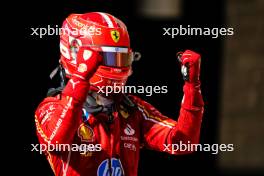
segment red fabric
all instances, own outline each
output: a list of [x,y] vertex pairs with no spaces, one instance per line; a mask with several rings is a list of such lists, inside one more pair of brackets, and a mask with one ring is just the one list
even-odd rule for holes
[[[77,151],[67,152],[45,152],[45,153],[56,176],[68,175],[69,176],[86,176],[104,175],[110,165],[106,165],[107,161],[112,158],[113,175],[124,174],[128,176],[136,176],[137,174],[140,147],[143,145],[151,150],[164,151],[164,144],[172,144],[181,142],[186,143],[189,141],[198,144],[203,111],[203,102],[200,90],[193,87],[185,85],[184,90],[184,98],[177,122],[163,115],[150,104],[134,96],[130,96],[131,100],[138,106],[132,111],[126,110],[123,106],[117,105],[115,114],[114,112],[112,124],[107,122],[108,116],[104,113],[100,113],[95,116],[90,113],[88,121],[82,120],[82,104],[87,94],[86,89],[89,85],[80,82],[73,90],[69,82],[61,98],[57,97],[47,98],[40,104],[36,111],[35,119],[37,128],[37,134],[41,144],[49,144],[47,143],[60,144],[100,144],[102,149],[101,151],[88,152],[84,155]],[[177,151],[173,154],[180,154],[189,153],[190,151],[181,152]],[[116,161],[120,162],[120,167],[115,167]],[[172,153],[170,150],[166,152]]]
[[77,101],[82,105],[82,104],[85,100],[87,96],[88,91],[90,86],[89,82],[78,78],[79,77],[72,77],[67,84],[62,93],[64,96],[68,96],[73,98]]
[[80,47],[80,48],[77,54],[77,58],[76,60],[77,64],[77,69],[73,74],[73,76],[80,78],[84,80],[89,80],[93,75],[96,71],[102,61],[102,57],[100,56],[98,52],[94,51],[88,47]]

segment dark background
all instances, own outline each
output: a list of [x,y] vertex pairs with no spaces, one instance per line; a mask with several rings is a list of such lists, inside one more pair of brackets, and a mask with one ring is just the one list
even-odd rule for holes
[[[65,1],[61,3],[49,0],[40,2],[36,1],[29,3],[27,7],[23,8],[24,20],[23,27],[24,35],[23,52],[26,56],[23,60],[23,71],[21,74],[26,75],[22,85],[21,85],[23,93],[26,97],[22,104],[23,119],[18,119],[22,134],[23,156],[18,159],[22,170],[18,171],[26,175],[52,175],[52,172],[45,157],[36,152],[31,152],[31,144],[38,143],[35,133],[34,114],[35,109],[45,96],[48,89],[51,86],[49,78],[50,72],[57,66],[59,57],[59,36],[45,36],[41,39],[36,36],[31,36],[31,27],[41,27],[61,25],[63,20],[71,13],[83,13],[93,11],[98,11],[110,13],[119,18],[127,25],[130,35],[132,48],[137,51],[141,52],[142,56],[141,60],[133,65],[134,72],[127,84],[131,85],[168,85],[168,94],[155,94],[150,97],[139,95],[141,97],[151,103],[164,114],[176,120],[178,115],[182,94],[182,87],[183,83],[180,72],[180,68],[175,56],[176,52],[188,49],[194,50],[202,55],[202,70],[201,74],[202,88],[205,104],[205,112],[201,132],[201,143],[207,143],[209,144],[218,143],[218,105],[220,100],[219,91],[219,86],[221,83],[220,74],[222,64],[223,36],[213,40],[210,36],[181,36],[172,39],[168,36],[163,36],[163,27],[176,27],[183,24],[199,27],[226,27],[225,22],[225,1],[190,1],[184,0],[182,6],[183,12],[181,18],[163,19],[147,18],[140,15],[137,10],[140,5],[140,1],[95,0]],[[197,152],[193,154],[181,156],[173,156],[152,151],[142,150],[139,168],[139,175],[171,175],[190,174],[194,172],[197,174],[207,174],[216,175],[220,173],[217,166],[217,156],[207,152]],[[10,172],[17,172],[15,169]]]

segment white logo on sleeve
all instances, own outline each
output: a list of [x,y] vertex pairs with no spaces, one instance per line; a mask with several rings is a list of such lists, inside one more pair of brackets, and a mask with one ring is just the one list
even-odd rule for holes
[[79,81],[74,82],[71,78],[70,80],[71,85],[72,83],[72,88],[75,89],[75,85],[79,83]]
[[92,55],[92,51],[88,50],[84,50],[83,54],[83,58],[85,61],[89,59]]
[[124,130],[124,132],[125,134],[130,136],[135,134],[135,131],[128,123],[127,126]]
[[82,63],[80,64],[79,64],[78,68],[78,72],[83,73],[83,72],[87,71],[87,65],[83,63]]

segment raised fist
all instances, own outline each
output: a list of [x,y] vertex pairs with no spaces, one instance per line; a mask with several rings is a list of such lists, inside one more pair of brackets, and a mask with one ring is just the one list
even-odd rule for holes
[[97,52],[88,47],[80,47],[79,52],[78,50],[76,62],[77,68],[76,70],[73,74],[73,76],[80,78],[84,80],[89,80],[93,75],[94,74],[101,63],[102,62],[102,58],[100,54]]
[[178,59],[181,63],[181,72],[183,76],[183,78],[186,82],[190,83],[199,84],[200,82],[199,78],[200,74],[200,68],[201,58],[200,54],[194,52],[190,50],[186,50],[186,51],[178,53]]

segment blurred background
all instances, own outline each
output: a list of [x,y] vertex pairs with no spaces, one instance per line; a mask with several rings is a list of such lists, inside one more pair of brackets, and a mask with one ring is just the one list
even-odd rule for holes
[[219,167],[230,171],[239,170],[249,172],[255,170],[262,170],[263,175],[264,163],[264,117],[264,62],[263,58],[264,50],[264,19],[264,1],[258,0],[249,1],[235,0],[227,0],[225,9],[226,17],[226,24],[235,28],[235,35],[224,40],[223,45],[223,66],[221,70],[222,83],[220,86],[220,93],[221,99],[219,115],[219,142],[224,143],[234,143],[236,151],[228,153],[222,153],[219,157]]
[[[129,81],[128,85],[168,85],[168,94],[156,94],[150,97],[138,95],[152,104],[164,114],[177,120],[182,94],[182,81],[179,65],[174,55],[179,51],[190,49],[202,54],[202,70],[201,77],[203,94],[205,102],[205,113],[201,133],[201,143],[208,144],[221,143],[228,144],[234,144],[235,151],[231,152],[224,152],[214,155],[209,152],[197,152],[189,155],[179,156],[173,156],[152,151],[142,150],[139,168],[139,175],[168,175],[191,174],[232,175],[247,175],[264,174],[264,80],[264,62],[263,58],[264,50],[263,34],[264,28],[264,0],[235,0],[201,1],[179,0],[141,0],[129,1],[107,0],[91,0],[65,1],[58,4],[50,0],[44,2],[28,1],[23,11],[25,21],[23,25],[25,45],[23,46],[26,60],[23,60],[23,74],[27,75],[22,89],[26,92],[22,111],[25,116],[21,122],[23,126],[23,157],[21,157],[22,171],[27,175],[52,175],[51,170],[44,156],[31,151],[31,143],[38,143],[35,133],[34,118],[34,111],[45,96],[48,89],[52,86],[48,76],[53,69],[57,66],[59,57],[59,36],[45,36],[41,39],[35,36],[31,36],[31,27],[43,27],[61,25],[63,20],[71,13],[83,13],[93,11],[100,11],[110,13],[124,21],[128,28],[130,35],[132,48],[142,54],[141,60],[133,65],[134,72]],[[181,25],[191,25],[191,27],[206,27],[210,28],[219,27],[234,28],[234,36],[220,36],[214,40],[211,36],[178,36],[173,39],[168,36],[163,36],[163,27],[177,27]]]

